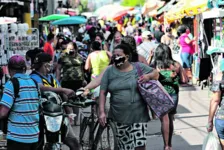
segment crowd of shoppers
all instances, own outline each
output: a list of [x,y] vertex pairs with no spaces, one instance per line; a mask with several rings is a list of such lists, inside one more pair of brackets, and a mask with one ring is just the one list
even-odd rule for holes
[[[14,56],[10,59],[8,67],[11,77],[19,78],[19,82],[30,89],[20,90],[20,94],[28,101],[21,106],[18,102],[24,98],[18,98],[13,95],[12,85],[9,80],[6,84],[0,104],[0,118],[6,117],[9,113],[9,120],[13,122],[8,124],[8,134],[7,138],[9,146],[12,150],[16,146],[23,148],[23,146],[28,147],[33,150],[37,149],[37,144],[42,135],[39,135],[40,125],[38,110],[38,91],[49,91],[70,96],[74,95],[77,90],[85,86],[85,94],[100,86],[99,101],[99,122],[102,126],[106,126],[106,120],[105,105],[108,93],[110,93],[110,108],[108,116],[112,119],[116,128],[116,135],[119,149],[124,150],[129,149],[142,150],[146,150],[146,142],[147,124],[150,119],[150,106],[146,105],[137,87],[137,83],[143,83],[152,80],[158,80],[174,101],[174,107],[172,111],[160,118],[161,124],[161,130],[163,137],[165,150],[172,150],[172,137],[174,129],[174,116],[177,112],[179,96],[179,86],[183,83],[187,83],[191,75],[192,56],[194,52],[194,46],[195,38],[191,40],[189,37],[189,28],[182,26],[178,29],[179,37],[172,36],[172,28],[168,27],[165,32],[163,24],[157,25],[150,31],[145,23],[135,27],[129,19],[125,28],[120,21],[117,28],[106,23],[104,27],[91,25],[86,26],[86,28],[82,26],[79,35],[76,39],[62,38],[51,33],[47,36],[47,40],[42,50],[41,48],[27,52],[26,59],[31,63],[26,63],[22,56]],[[70,135],[64,142],[68,145],[71,150],[75,149],[79,149],[79,145],[71,128],[69,129]],[[173,59],[173,45],[177,38],[181,49],[181,56],[183,65]],[[27,130],[19,129],[16,123],[19,119],[23,124],[32,122],[32,126],[28,126],[30,133],[26,133]],[[138,63],[144,75],[139,78],[135,64]],[[30,120],[29,114],[23,117],[23,111],[35,111]],[[32,72],[30,75],[25,75],[27,65],[30,65]],[[79,109],[69,110],[73,113],[79,114]],[[213,113],[215,109],[211,109],[211,121],[215,117]],[[20,138],[21,133],[26,134],[28,138]],[[14,111],[18,111],[22,113],[18,118]],[[39,87],[34,87],[36,81]],[[153,119],[156,118],[152,112]],[[220,97],[220,91],[216,90],[218,92]],[[20,89],[24,88],[21,85]]]

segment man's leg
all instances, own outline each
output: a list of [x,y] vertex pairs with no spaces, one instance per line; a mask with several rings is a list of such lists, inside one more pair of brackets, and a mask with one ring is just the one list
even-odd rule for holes
[[31,150],[31,144],[17,142],[12,140],[7,140],[7,150]]

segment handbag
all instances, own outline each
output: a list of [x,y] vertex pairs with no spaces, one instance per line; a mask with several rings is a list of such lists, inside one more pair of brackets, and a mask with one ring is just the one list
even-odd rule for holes
[[[140,93],[142,97],[149,107],[153,110],[157,117],[161,118],[162,117],[168,113],[174,108],[174,104],[173,100],[167,92],[159,81],[155,80],[151,80],[144,83],[139,83],[138,81],[138,88]],[[138,63],[135,63],[135,64],[138,74],[139,77],[143,75],[143,73]]]

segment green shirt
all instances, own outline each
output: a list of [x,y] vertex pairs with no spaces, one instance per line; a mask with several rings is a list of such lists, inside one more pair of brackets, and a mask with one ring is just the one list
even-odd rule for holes
[[[109,117],[113,119],[114,121],[118,123],[129,124],[135,123],[148,122],[149,120],[149,116],[148,112],[147,105],[142,98],[138,90],[137,85],[138,75],[137,70],[134,65],[133,63],[133,70],[128,72],[121,72],[116,68],[114,66],[110,66],[105,72],[101,82],[101,90],[103,90],[108,91],[111,95],[110,102],[110,106]],[[141,68],[144,74],[147,74],[153,71],[153,68],[141,63],[138,64]]]
[[161,71],[160,72],[160,76],[161,76],[159,81],[161,82],[161,83],[169,94],[178,94],[179,90],[179,82],[180,78],[178,74],[176,77],[171,77],[172,73],[172,70],[163,70]]

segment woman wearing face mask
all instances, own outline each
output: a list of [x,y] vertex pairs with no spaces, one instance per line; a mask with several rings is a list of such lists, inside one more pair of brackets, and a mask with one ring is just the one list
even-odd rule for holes
[[[84,80],[83,62],[82,58],[77,52],[77,44],[72,42],[68,44],[67,49],[66,49],[64,54],[61,55],[58,62],[56,75],[58,80],[62,82],[61,83],[62,87],[68,88],[73,90],[75,91],[81,87],[82,87]],[[62,69],[62,73],[61,75],[61,71]],[[62,74],[62,79],[61,77]]]
[[105,50],[108,51],[108,45],[104,38],[103,34],[101,33],[97,33],[96,36],[95,41],[98,41],[101,45],[101,50]]
[[[130,59],[131,62],[140,62],[145,64],[148,65],[148,64],[145,58],[137,53],[136,43],[134,37],[130,36],[126,36],[122,39],[121,43],[127,45],[130,49],[131,55],[132,57]],[[94,80],[89,83],[84,89],[85,89],[85,94],[87,94],[91,88],[92,89],[93,89],[97,87],[101,84],[101,80],[106,69],[104,70],[103,70],[99,76]],[[157,78],[157,74],[155,71],[154,77]]]
[[144,64],[140,63],[139,64],[144,74],[143,76],[139,77],[137,71],[134,64],[129,61],[129,59],[131,56],[130,48],[125,44],[121,44],[116,47],[113,53],[113,59],[114,65],[108,67],[104,74],[101,82],[100,99],[100,106],[99,110],[100,112],[99,117],[99,121],[102,126],[105,126],[106,122],[105,106],[107,91],[111,94],[110,102],[110,106],[109,117],[114,121],[117,131],[118,145],[119,149],[126,149],[145,150],[146,143],[147,123],[149,120],[149,116],[147,106],[141,96],[138,90],[137,85],[137,81],[141,82],[145,82],[154,78],[153,69]]

